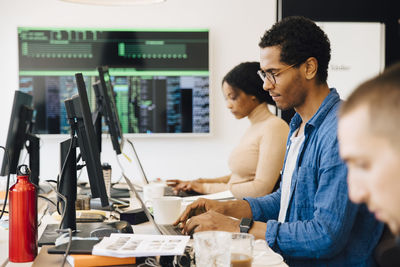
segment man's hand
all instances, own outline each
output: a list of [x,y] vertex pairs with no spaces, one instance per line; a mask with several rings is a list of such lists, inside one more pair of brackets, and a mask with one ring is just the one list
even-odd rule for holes
[[188,219],[192,217],[212,210],[221,213],[223,212],[223,203],[216,200],[212,200],[201,198],[199,198],[199,199],[187,206],[185,210],[174,224],[175,225],[176,225],[180,224],[182,228],[184,228],[186,224]]
[[213,230],[217,230],[231,232],[240,232],[240,227],[239,229],[240,220],[227,216],[212,210],[206,212],[197,216],[195,216],[189,219],[183,229],[184,234],[192,234],[196,232]]

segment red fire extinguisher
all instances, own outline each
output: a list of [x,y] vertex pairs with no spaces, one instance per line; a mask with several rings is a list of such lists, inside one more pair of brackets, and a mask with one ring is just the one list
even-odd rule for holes
[[17,169],[17,182],[10,188],[9,205],[9,261],[14,262],[29,262],[34,260],[37,255],[38,246],[37,243],[37,203],[36,188],[29,180],[30,169],[25,165],[20,165]]

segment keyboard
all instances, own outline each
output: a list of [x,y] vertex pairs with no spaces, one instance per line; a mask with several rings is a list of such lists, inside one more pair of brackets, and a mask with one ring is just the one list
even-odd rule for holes
[[158,225],[163,234],[170,235],[183,235],[181,231],[183,230],[177,226],[175,226],[171,224],[172,225]]
[[165,186],[164,196],[172,196],[187,197],[199,195],[199,193],[192,191],[193,192],[180,191],[176,194],[171,186],[167,186],[166,188]]

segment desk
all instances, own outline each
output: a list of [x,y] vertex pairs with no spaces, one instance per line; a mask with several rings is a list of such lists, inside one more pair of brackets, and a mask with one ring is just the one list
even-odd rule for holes
[[[61,265],[63,259],[63,255],[47,254],[47,250],[48,246],[39,247],[39,252],[34,262],[20,263],[16,263],[8,262],[6,266],[24,267],[27,266],[45,267],[47,266],[52,267]],[[0,266],[3,267],[7,261],[8,255],[8,230],[0,229]],[[140,225],[132,225],[134,232],[144,234],[157,234],[156,230],[155,230],[151,224],[147,222]],[[43,219],[44,222],[50,222],[53,220],[50,215],[46,215]],[[40,237],[45,227],[45,224],[39,227],[38,236]],[[64,266],[71,267],[67,262]]]
[[[43,246],[40,250],[38,256],[32,264],[32,262],[24,263],[14,263],[8,262],[7,266],[23,267],[28,266],[42,267],[51,266],[60,266],[62,262],[63,256],[61,255],[47,254],[47,246]],[[8,231],[2,229],[0,232],[0,266],[4,266],[4,263],[8,257]],[[132,226],[135,233],[148,234],[157,234],[157,232],[149,222],[141,224]],[[258,264],[253,264],[253,267],[260,267],[264,266],[277,267],[287,267],[286,263],[281,263],[273,265],[268,265],[268,256],[261,261],[264,265]],[[276,254],[268,247],[267,255],[272,256]],[[71,267],[67,262],[64,266]],[[43,227],[41,227],[43,232]],[[40,231],[39,237],[41,233]]]
[[[42,248],[39,248],[39,253],[34,262],[22,263],[13,263],[9,262],[6,266],[14,266],[18,267],[33,266],[41,267],[50,266],[60,266],[62,262],[63,256],[61,255],[47,254],[47,247],[43,246]],[[5,262],[7,262],[8,254],[8,230],[0,229],[0,267],[3,267]],[[253,267],[261,267],[265,266],[276,267],[288,267],[284,262],[277,264],[268,264],[268,259],[272,259],[276,258],[276,253],[269,248],[265,249],[265,254],[262,259],[256,260],[254,262],[258,264],[253,264]],[[159,234],[150,222],[140,224],[136,225],[132,225],[134,233],[147,234]],[[38,230],[38,237],[39,239],[45,228],[47,224],[54,223],[54,218],[49,215],[45,215],[42,220],[42,224]],[[39,206],[39,214],[41,214],[41,209]],[[64,265],[69,267],[71,266],[67,263]]]

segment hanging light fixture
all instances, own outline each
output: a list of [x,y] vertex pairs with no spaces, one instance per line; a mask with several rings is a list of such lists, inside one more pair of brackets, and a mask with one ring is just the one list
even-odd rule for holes
[[61,0],[67,2],[82,4],[95,5],[115,6],[122,5],[126,6],[127,5],[144,5],[148,4],[165,2],[167,0]]

